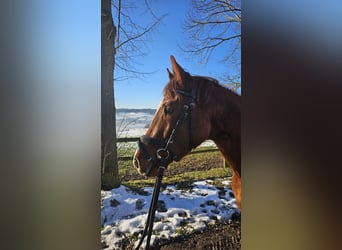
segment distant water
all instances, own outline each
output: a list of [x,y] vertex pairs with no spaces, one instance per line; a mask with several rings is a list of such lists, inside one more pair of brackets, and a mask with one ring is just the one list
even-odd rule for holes
[[145,133],[155,113],[156,109],[117,109],[116,115],[117,137],[139,137]]
[[[119,137],[139,137],[145,134],[146,131],[153,118],[156,111],[155,109],[117,109],[116,115],[117,135]],[[201,144],[201,146],[212,146],[215,144],[209,140]]]

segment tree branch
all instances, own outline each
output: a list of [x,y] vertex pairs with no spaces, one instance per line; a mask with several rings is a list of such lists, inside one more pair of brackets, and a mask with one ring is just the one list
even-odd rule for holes
[[121,0],[118,0],[118,26],[117,30],[118,28],[117,35],[117,43],[119,43],[120,39],[121,22]]
[[227,41],[240,37],[241,37],[241,34],[233,36],[232,37],[224,38],[215,38],[212,40],[220,40],[217,43],[197,48],[199,49],[189,50],[184,50],[185,52],[196,53],[197,53],[204,50],[211,49],[212,49],[218,46],[224,42]]
[[158,20],[158,22],[153,23],[153,24],[141,33],[138,34],[129,38],[125,41],[121,43],[116,46],[116,49],[118,49],[128,43],[142,37],[146,34],[150,32],[153,28],[155,28],[160,20]]

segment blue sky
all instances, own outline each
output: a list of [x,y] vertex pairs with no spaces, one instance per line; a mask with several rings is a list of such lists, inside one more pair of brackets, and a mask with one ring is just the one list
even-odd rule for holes
[[[37,68],[44,79],[38,89],[44,89],[48,86],[55,86],[51,91],[56,97],[56,101],[61,100],[66,104],[65,97],[57,99],[57,93],[65,91],[71,93],[65,96],[75,103],[74,95],[82,101],[83,97],[89,103],[89,99],[93,99],[97,106],[86,104],[92,107],[86,109],[98,109],[100,104],[101,54],[101,30],[100,3],[95,1],[68,1],[64,0],[58,1],[48,1],[36,0],[29,3],[28,19],[22,20],[30,26],[29,35],[25,36],[25,40],[30,48],[25,50],[35,58],[30,64]],[[116,108],[157,108],[162,98],[162,91],[168,80],[166,68],[170,68],[170,55],[174,55],[179,64],[186,70],[194,75],[203,75],[217,78],[224,73],[234,69],[229,69],[213,56],[207,65],[199,64],[200,58],[193,57],[189,60],[189,55],[183,53],[178,47],[187,38],[183,32],[182,26],[185,20],[187,11],[189,11],[189,0],[179,1],[169,1],[149,0],[151,7],[157,16],[167,15],[156,31],[151,34],[146,51],[148,52],[146,57],[139,59],[138,70],[145,72],[156,72],[141,79],[132,79],[114,82]],[[136,12],[136,20],[141,24],[148,21],[144,9],[145,1],[132,1],[137,5],[143,5]],[[222,48],[218,48],[217,54],[228,54]],[[47,95],[47,100],[52,97]]]
[[[185,20],[187,11],[189,11],[189,1],[177,1],[177,5],[174,1],[151,1],[151,7],[156,15],[160,16],[167,13],[167,15],[159,26],[156,32],[151,35],[148,45],[148,52],[147,56],[139,60],[140,64],[136,68],[142,71],[155,73],[147,75],[142,79],[132,79],[121,81],[116,81],[114,86],[115,90],[116,108],[157,108],[162,98],[162,91],[168,80],[166,72],[166,67],[170,68],[170,55],[174,55],[179,64],[190,73],[194,75],[202,75],[216,77],[227,71],[227,67],[223,65],[213,56],[207,65],[203,65],[199,63],[199,58],[194,58],[189,61],[189,56],[180,50],[179,45],[187,38],[183,32],[182,26]],[[146,21],[146,14],[137,12],[137,19],[143,23]],[[219,49],[216,53],[228,53]],[[136,4],[144,4],[143,0]]]

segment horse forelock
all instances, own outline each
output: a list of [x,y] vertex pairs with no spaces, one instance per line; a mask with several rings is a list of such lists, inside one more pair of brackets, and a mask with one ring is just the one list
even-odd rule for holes
[[176,80],[172,79],[171,78],[169,82],[165,87],[163,93],[164,94],[164,98],[170,98],[176,100],[176,99],[180,99],[182,97],[177,93],[177,89],[180,89],[179,85]]

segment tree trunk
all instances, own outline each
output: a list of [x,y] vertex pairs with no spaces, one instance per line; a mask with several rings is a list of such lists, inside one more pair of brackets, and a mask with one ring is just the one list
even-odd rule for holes
[[111,0],[101,0],[101,65],[102,63],[101,72],[101,188],[106,190],[120,186],[118,171],[116,137],[116,121],[114,95],[114,59],[115,55],[114,42],[116,31],[112,16],[112,9]]

